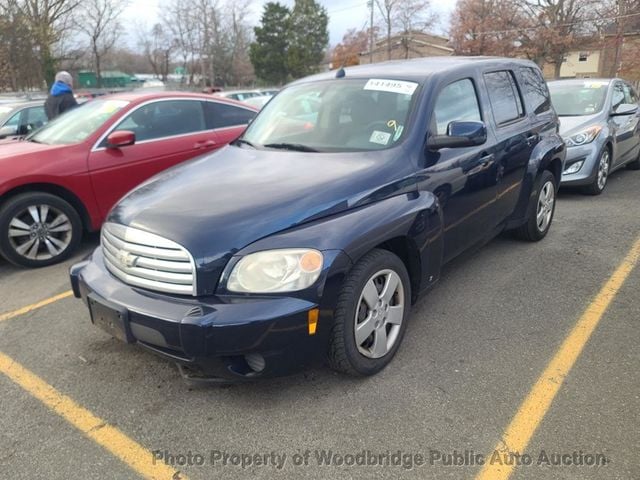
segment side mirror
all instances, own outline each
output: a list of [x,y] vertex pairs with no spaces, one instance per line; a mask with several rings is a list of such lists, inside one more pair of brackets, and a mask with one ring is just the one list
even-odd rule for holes
[[634,104],[625,104],[624,103],[616,107],[612,114],[612,116],[618,116],[631,115],[637,113],[638,109],[638,105]]
[[106,148],[119,148],[127,146],[134,144],[136,140],[134,132],[125,130],[111,132],[107,138]]
[[474,121],[454,121],[448,124],[446,135],[434,135],[430,137],[427,143],[427,147],[431,150],[436,150],[444,148],[457,148],[483,145],[487,139],[487,130],[484,122]]
[[3,139],[7,137],[16,135],[17,133],[17,128],[13,126],[4,126],[0,128],[0,139]]

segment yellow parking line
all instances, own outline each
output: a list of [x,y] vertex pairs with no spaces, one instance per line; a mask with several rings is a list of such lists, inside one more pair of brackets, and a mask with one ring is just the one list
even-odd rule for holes
[[44,300],[27,306],[17,310],[0,315],[0,322],[22,315],[50,304],[71,296],[74,293],[70,290]]
[[[638,238],[626,256],[589,305],[533,387],[521,405],[503,435],[502,440],[495,448],[501,456],[510,452],[523,454],[530,440],[550,407],[564,380],[572,368],[605,312],[640,258],[640,238]],[[491,457],[487,455],[485,465],[475,480],[507,480],[513,472],[515,465],[505,465],[498,462],[490,463]]]
[[69,397],[59,392],[53,387],[6,355],[0,352],[0,372],[59,415],[84,434],[103,447],[146,479],[171,480],[185,480],[187,477],[161,462],[152,462],[153,454],[120,431],[78,404]]

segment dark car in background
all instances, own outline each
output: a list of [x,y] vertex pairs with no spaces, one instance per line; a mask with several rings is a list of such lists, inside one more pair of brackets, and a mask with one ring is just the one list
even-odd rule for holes
[[30,101],[26,100],[0,104],[0,140],[13,139],[13,140],[21,138],[31,133],[46,124],[48,120],[44,108],[44,99]]
[[586,194],[598,195],[604,191],[610,173],[626,166],[632,169],[640,169],[640,121],[639,98],[634,88],[623,79],[572,79],[548,82],[553,104],[560,118],[560,132],[567,145],[567,159],[561,182],[562,186],[580,186]]
[[[137,343],[178,364],[188,378],[245,380],[288,373],[325,359],[337,371],[355,375],[372,375],[384,368],[395,355],[407,330],[411,304],[438,280],[443,265],[464,251],[484,243],[499,233],[509,229],[525,240],[540,241],[550,230],[566,149],[557,131],[558,122],[539,68],[533,62],[507,59],[442,57],[352,67],[299,80],[283,89],[267,104],[239,139],[221,150],[154,177],[127,195],[113,208],[102,229],[101,244],[89,259],[70,268],[73,293],[87,304],[93,323],[123,341]],[[297,107],[313,98],[313,112]]]

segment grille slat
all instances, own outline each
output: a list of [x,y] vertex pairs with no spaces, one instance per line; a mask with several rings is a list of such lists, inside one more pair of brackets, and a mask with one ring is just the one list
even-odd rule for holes
[[127,284],[164,292],[195,295],[195,265],[189,252],[177,243],[154,234],[112,223],[108,223],[103,226],[101,237],[103,255],[106,267],[115,276]]

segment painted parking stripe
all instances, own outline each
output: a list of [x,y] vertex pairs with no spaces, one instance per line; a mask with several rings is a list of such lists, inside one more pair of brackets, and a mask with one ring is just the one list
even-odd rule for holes
[[[640,259],[640,238],[638,238],[626,256],[586,309],[530,391],[502,436],[502,441],[495,447],[495,451],[503,453],[515,452],[524,453],[532,437],[543,419],[560,388],[607,309]],[[483,468],[475,480],[506,480],[512,475],[515,465],[501,465],[497,463],[490,464],[491,455],[489,455]]]
[[36,375],[16,362],[8,356],[0,352],[0,372],[67,421],[82,433],[107,450],[146,479],[169,480],[186,480],[186,476],[161,462],[153,462],[152,453],[117,429],[78,404],[69,397],[59,392]]
[[17,310],[8,313],[0,314],[0,322],[11,319],[18,316],[23,315],[32,311],[43,307],[58,301],[64,299],[73,295],[73,292],[70,290],[54,296],[36,303],[29,305]]

